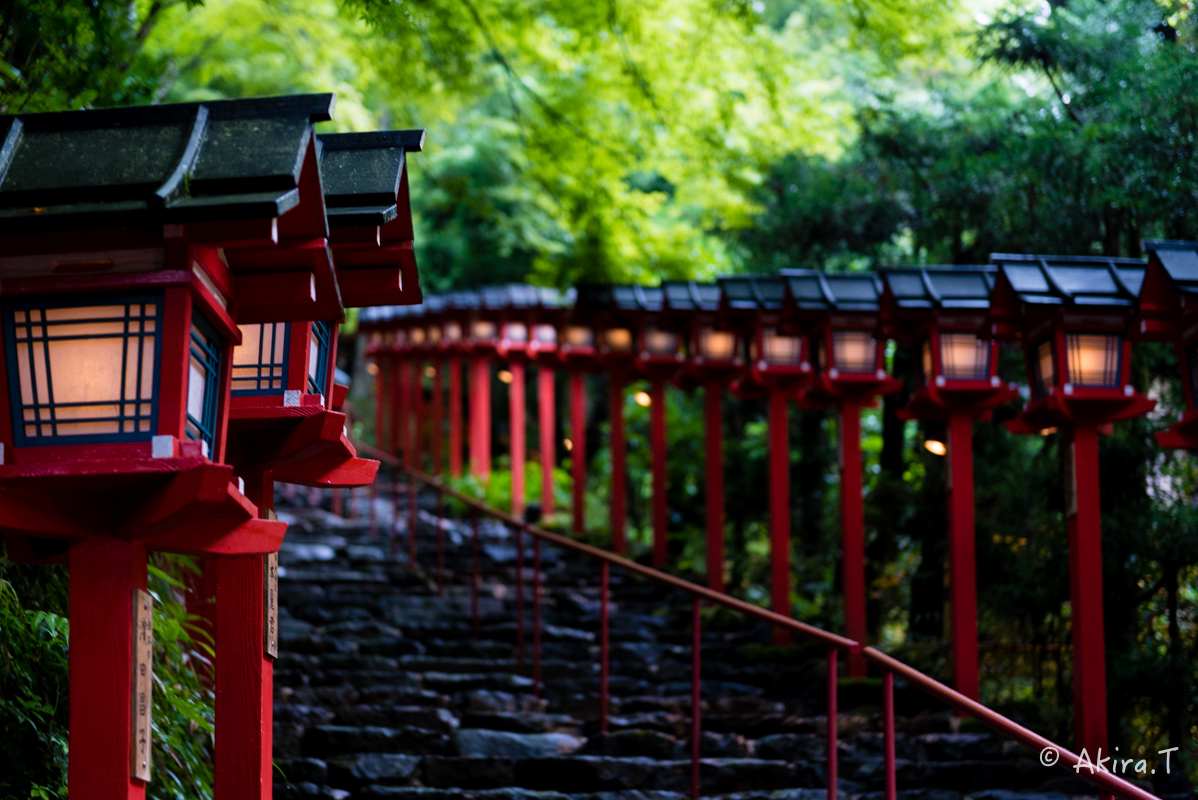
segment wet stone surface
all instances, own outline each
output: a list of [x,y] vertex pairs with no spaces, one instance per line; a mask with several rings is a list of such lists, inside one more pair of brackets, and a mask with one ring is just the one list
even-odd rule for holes
[[[525,580],[524,654],[517,652],[516,598],[517,543],[503,525],[480,523],[478,621],[471,620],[471,526],[458,520],[442,519],[444,591],[436,585],[436,502],[421,494],[417,570],[408,568],[406,514],[397,521],[396,555],[389,545],[392,499],[384,481],[374,508],[380,535],[371,537],[366,493],[358,495],[358,519],[338,519],[324,510],[279,503],[280,517],[292,523],[280,554],[280,656],[275,666],[275,797],[358,800],[684,800],[691,790],[691,604],[687,597],[611,571],[609,723],[599,730],[599,566],[545,545],[541,555],[541,684],[533,680],[532,544],[525,536],[522,567]],[[742,623],[704,631],[700,781],[702,795],[735,800],[827,800],[827,727],[823,649],[798,645],[783,653],[767,648],[768,630]],[[1094,793],[1066,772],[1040,767],[1035,755],[989,733],[959,732],[959,721],[900,684],[896,690],[899,800],[1061,800]],[[878,684],[842,682],[838,721],[839,788],[841,797],[884,800],[885,774]],[[401,485],[399,507],[408,505]]]

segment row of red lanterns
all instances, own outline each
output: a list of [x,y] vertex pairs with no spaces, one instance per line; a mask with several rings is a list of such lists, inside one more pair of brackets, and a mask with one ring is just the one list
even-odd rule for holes
[[215,797],[269,798],[272,786],[273,660],[277,652],[277,553],[287,526],[272,513],[275,480],[314,486],[360,486],[373,482],[379,462],[357,458],[340,411],[347,387],[335,380],[337,336],[345,307],[419,302],[405,154],[422,149],[423,130],[316,135],[313,124],[331,119],[334,97],[329,94],[0,117],[0,385],[0,530],[10,559],[68,565],[70,570],[70,700],[68,788],[72,796],[109,800],[144,797],[151,776],[152,607],[147,589],[147,554],[162,551],[203,556],[204,572],[188,601],[216,638],[212,680],[216,696]]
[[[541,363],[541,436],[553,431],[553,368],[564,367],[570,374],[574,485],[572,517],[575,530],[583,530],[585,414],[582,373],[597,370],[611,375],[612,544],[624,550],[623,402],[625,385],[634,376],[650,380],[654,564],[666,563],[664,385],[705,388],[709,584],[722,591],[723,535],[722,393],[768,397],[770,437],[770,508],[773,609],[789,614],[788,405],[837,409],[846,636],[866,640],[860,412],[902,383],[887,372],[884,343],[891,338],[916,348],[918,372],[915,390],[901,417],[946,420],[953,667],[957,690],[977,698],[978,677],[971,424],[1021,393],[998,375],[1000,340],[1021,341],[1028,369],[1028,403],[1008,427],[1019,434],[1060,430],[1069,448],[1066,506],[1070,532],[1077,741],[1092,750],[1106,742],[1097,436],[1113,422],[1145,413],[1155,405],[1130,384],[1131,342],[1175,340],[1184,366],[1187,410],[1181,423],[1159,437],[1164,446],[1198,447],[1198,410],[1191,375],[1198,375],[1198,326],[1192,323],[1198,286],[1198,243],[1146,242],[1149,261],[1100,257],[994,255],[991,265],[887,269],[876,274],[785,271],[777,276],[732,276],[711,284],[666,281],[661,287],[581,286],[567,294],[525,286],[490,287],[427,299],[422,307],[375,309],[362,315],[370,355],[400,381],[408,366],[447,358],[451,375],[460,375],[460,358],[469,358],[472,471],[484,477],[489,467],[489,361],[497,356],[512,363],[512,467],[523,465],[523,362]],[[460,474],[460,442],[460,377],[450,383],[450,474]],[[420,448],[418,434],[393,427],[390,447],[410,456]],[[543,503],[552,507],[552,443],[542,442]],[[378,428],[382,432],[388,397],[380,390]],[[525,496],[514,475],[513,506],[521,508]],[[862,661],[850,658],[850,674],[865,674]]]

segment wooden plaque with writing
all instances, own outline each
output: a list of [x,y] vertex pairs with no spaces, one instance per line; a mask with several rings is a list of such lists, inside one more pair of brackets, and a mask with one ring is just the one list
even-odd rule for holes
[[264,655],[277,658],[278,654],[278,552],[265,555],[263,559],[264,568],[263,583],[263,616]]
[[132,634],[132,663],[130,741],[130,773],[132,778],[149,782],[151,774],[150,766],[151,760],[152,663],[153,632],[152,627],[152,598],[145,590],[133,589]]

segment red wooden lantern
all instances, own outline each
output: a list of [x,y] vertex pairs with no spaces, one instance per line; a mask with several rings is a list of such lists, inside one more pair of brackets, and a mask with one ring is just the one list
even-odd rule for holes
[[[638,333],[643,323],[643,311],[660,309],[660,290],[647,290],[640,286],[588,285],[577,288],[576,312],[584,310],[591,320],[596,363],[610,374],[610,444],[612,469],[610,525],[613,551],[622,554],[626,548],[626,464],[624,418],[624,394],[626,385],[636,371],[639,352]],[[575,326],[574,330],[580,333],[585,330]],[[566,357],[574,356],[571,348]]]
[[727,384],[743,371],[744,365],[738,334],[719,314],[721,292],[718,284],[701,284],[690,281],[667,281],[663,283],[665,311],[682,334],[686,349],[684,381],[687,385],[700,385],[704,389],[706,473],[707,569],[709,587],[716,591],[724,592],[724,504],[722,438],[722,395]]
[[[228,458],[249,487],[251,497],[265,513],[273,506],[275,479],[310,486],[355,487],[373,482],[379,462],[358,458],[346,434],[346,415],[331,409],[338,327],[342,314],[324,321],[257,322],[240,325],[242,342],[233,350]],[[214,571],[217,646],[216,675],[220,746],[216,760],[216,792],[221,795],[251,798],[269,795],[273,683],[271,637],[261,614],[245,612],[277,594],[272,577],[276,566],[256,559],[209,560],[204,569]],[[336,248],[339,279],[342,258],[348,263],[350,293],[356,280],[376,284],[375,298],[420,297],[417,282],[410,278],[406,295],[384,287],[401,285],[402,270],[415,267],[410,248],[374,245],[390,255],[390,262],[368,257],[365,244],[379,239],[378,231],[396,219],[396,196],[388,193],[404,170],[404,132],[330,135],[319,138],[321,171],[330,227],[338,238],[358,242],[353,248]],[[418,144],[424,137],[417,131],[405,138]]]
[[586,444],[586,407],[585,372],[597,369],[597,309],[577,304],[577,289],[571,289],[564,299],[563,305],[569,309],[560,321],[556,338],[558,358],[568,371],[571,415],[570,451],[572,466],[572,483],[571,514],[573,530],[580,534],[585,532]]
[[[790,616],[790,559],[789,436],[788,403],[793,391],[813,372],[807,357],[807,341],[791,316],[785,313],[788,298],[786,281],[778,277],[737,276],[720,278],[720,311],[727,325],[738,331],[739,341],[743,343],[747,370],[732,386],[733,393],[746,397],[768,394],[771,558],[771,598],[773,612]],[[775,644],[789,643],[788,632],[775,628]]]
[[[899,390],[902,382],[889,376],[885,368],[884,341],[880,335],[879,307],[882,285],[876,275],[867,273],[845,274],[783,270],[794,305],[794,317],[810,330],[810,344],[816,363],[815,373],[800,391],[800,403],[811,408],[836,407],[838,414],[838,444],[842,541],[842,568],[846,635],[863,643],[867,640],[862,463],[860,443],[860,410],[873,405],[877,396]],[[849,675],[865,676],[865,663],[860,656],[851,654],[848,663]]]
[[1142,341],[1173,342],[1181,370],[1181,379],[1185,408],[1179,420],[1167,429],[1156,434],[1156,438],[1161,447],[1198,449],[1198,302],[1194,299],[1198,285],[1198,242],[1180,241],[1146,240],[1143,244],[1149,260],[1140,294],[1138,312],[1132,328],[1132,338]]
[[1098,434],[1100,426],[1146,413],[1156,405],[1130,385],[1131,346],[1127,334],[1144,274],[1142,261],[1089,256],[1031,256],[996,254],[990,257],[1000,270],[992,296],[988,330],[991,336],[1022,340],[1032,397],[1018,418],[1007,425],[1015,433],[1032,433],[1055,427],[1062,432],[1066,445],[1066,512],[1069,527],[1075,702],[1075,742],[1091,752],[1106,745],[1107,739],[1098,458]]
[[145,616],[145,551],[152,548],[201,554],[254,556],[277,551],[285,525],[262,518],[223,464],[233,349],[240,337],[235,321],[319,318],[338,314],[337,289],[324,239],[325,225],[312,123],[330,118],[332,95],[323,95],[1,117],[5,169],[0,186],[0,219],[4,371],[8,388],[0,404],[4,533],[11,556],[66,557],[71,565],[71,792],[96,798],[143,797],[149,774],[148,701],[132,704],[130,691],[149,692],[148,663],[133,664],[134,653],[149,653],[148,628],[134,649],[133,620]]
[[513,513],[522,513],[525,500],[524,475],[525,449],[525,366],[530,361],[539,360],[538,389],[540,444],[542,475],[542,514],[552,513],[553,491],[552,475],[554,459],[554,376],[551,362],[556,359],[556,328],[554,323],[559,321],[560,296],[556,289],[517,284],[498,287],[486,287],[481,290],[485,306],[499,309],[499,343],[496,350],[499,357],[508,359],[512,378],[510,385],[510,409],[512,488]]
[[993,407],[1017,398],[1018,392],[998,377],[999,342],[979,335],[984,325],[996,272],[990,265],[887,269],[882,272],[885,288],[882,300],[885,333],[914,347],[919,363],[918,385],[907,406],[899,411],[900,418],[946,420],[948,427],[946,478],[948,491],[950,607],[954,673],[957,691],[978,700],[978,676],[975,542],[972,455],[972,421],[989,419]]

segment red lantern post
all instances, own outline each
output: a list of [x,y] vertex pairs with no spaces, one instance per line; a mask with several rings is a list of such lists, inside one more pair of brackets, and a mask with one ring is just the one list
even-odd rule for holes
[[1107,733],[1098,452],[1098,429],[1115,421],[1145,414],[1156,405],[1130,385],[1131,343],[1127,336],[1144,273],[1143,261],[1097,257],[995,255],[990,257],[1000,270],[992,296],[989,327],[991,337],[1022,339],[1032,397],[1018,418],[1007,424],[1012,433],[1035,433],[1057,427],[1067,448],[1065,456],[1066,514],[1069,526],[1074,683],[1075,744],[1094,754],[1099,747],[1106,749]]
[[[774,613],[790,616],[790,567],[789,436],[788,405],[790,397],[812,372],[806,353],[807,341],[787,310],[787,283],[781,278],[738,276],[719,278],[721,316],[737,329],[745,343],[747,370],[731,387],[734,394],[743,397],[768,396],[769,454],[769,490],[771,549],[771,600]],[[790,639],[788,631],[775,627],[774,638],[775,644],[788,644]]]
[[482,311],[481,296],[474,292],[457,292],[453,297],[454,305],[466,312],[464,348],[470,356],[470,435],[471,473],[485,481],[489,476],[491,460],[491,363],[497,342],[497,323]]
[[542,513],[546,518],[555,512],[555,488],[554,473],[556,462],[556,392],[555,367],[559,360],[557,344],[558,332],[565,319],[564,298],[557,290],[548,288],[537,288],[537,306],[531,320],[530,339],[527,349],[530,358],[538,363],[538,424],[542,479],[541,495]]
[[572,528],[578,534],[585,533],[586,451],[586,409],[585,372],[595,369],[597,352],[595,345],[595,313],[593,309],[578,307],[576,303],[560,326],[557,338],[559,359],[566,365],[569,377],[571,424],[572,498]]
[[668,468],[666,420],[667,384],[681,377],[686,362],[678,316],[665,308],[665,289],[633,286],[631,294],[641,312],[636,318],[636,372],[650,380],[650,438],[652,481],[652,511],[651,515],[653,538],[652,565],[659,570],[668,564],[668,496],[667,492]]
[[585,309],[595,316],[596,360],[610,375],[610,448],[612,469],[610,509],[610,526],[612,549],[622,555],[626,549],[626,506],[627,500],[625,434],[625,388],[635,372],[637,351],[634,346],[634,329],[637,323],[637,312],[642,310],[636,294],[642,287],[601,285],[591,285],[578,288],[576,310]]
[[720,289],[717,284],[700,284],[690,281],[668,281],[663,283],[665,306],[677,326],[682,330],[686,346],[686,361],[682,384],[688,386],[701,386],[704,392],[706,499],[706,553],[708,586],[716,591],[724,592],[724,471],[722,442],[723,426],[722,396],[725,388],[745,369],[737,334],[719,315]]
[[[871,274],[834,275],[811,271],[784,271],[799,316],[811,325],[811,346],[817,357],[818,370],[799,396],[805,406],[817,408],[835,406],[838,413],[838,442],[842,544],[842,575],[846,635],[864,644],[867,640],[862,456],[860,437],[860,416],[862,409],[874,405],[877,396],[899,390],[901,382],[886,373],[884,347],[878,336],[881,281]],[[849,654],[848,669],[850,676],[865,676],[865,661],[859,654]]]
[[898,411],[902,419],[946,420],[949,438],[943,452],[947,460],[949,584],[954,677],[957,691],[975,700],[979,700],[972,434],[973,420],[988,420],[994,407],[1017,398],[1018,392],[998,377],[999,348],[996,340],[979,337],[988,311],[996,270],[988,265],[889,269],[882,272],[885,288],[882,302],[886,333],[915,348],[919,369],[918,387],[905,408]]

